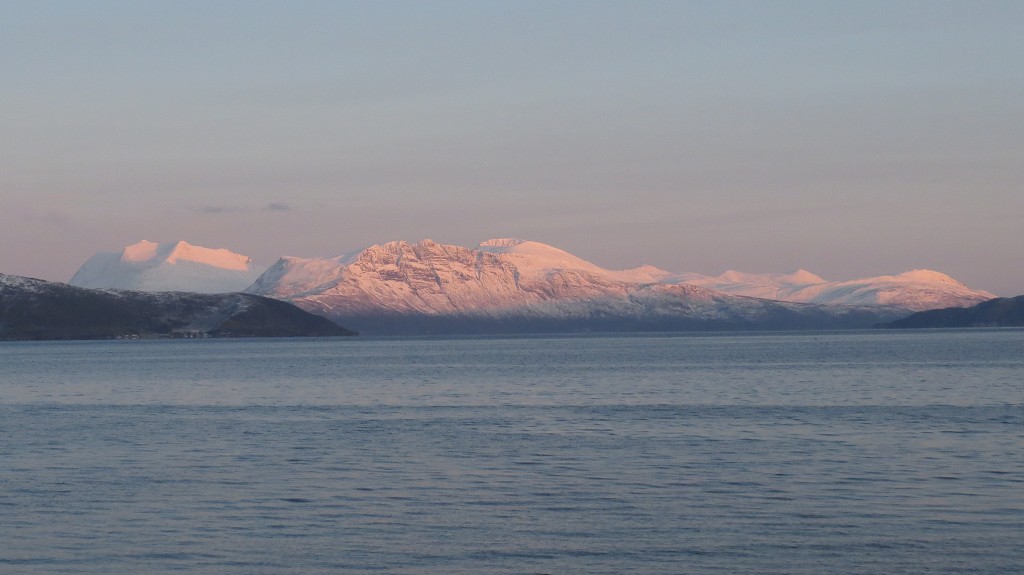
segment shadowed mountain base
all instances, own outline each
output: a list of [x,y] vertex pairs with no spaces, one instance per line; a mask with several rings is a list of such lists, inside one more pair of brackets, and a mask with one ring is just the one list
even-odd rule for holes
[[354,333],[325,318],[304,311],[288,303],[253,295],[237,293],[208,295],[178,292],[159,292],[155,293],[85,289],[58,283],[0,274],[0,340],[110,339],[126,337],[258,337],[355,335]]

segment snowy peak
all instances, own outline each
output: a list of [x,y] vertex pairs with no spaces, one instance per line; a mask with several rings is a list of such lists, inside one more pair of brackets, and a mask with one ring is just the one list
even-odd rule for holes
[[550,273],[569,270],[587,272],[611,281],[621,281],[635,283],[654,283],[672,274],[656,267],[647,265],[627,270],[608,270],[558,248],[539,242],[509,238],[485,240],[476,248],[482,252],[504,255],[510,261],[515,264],[520,273],[536,277],[541,277]]
[[824,279],[808,271],[801,269],[788,274],[752,273],[730,270],[718,276],[713,277],[690,273],[672,276],[664,279],[668,283],[696,285],[730,294],[776,300],[795,301],[791,295],[792,290],[827,283]]
[[516,239],[493,239],[482,242],[477,249],[482,252],[507,255],[512,261],[516,262],[521,272],[529,272],[540,274],[550,270],[560,270],[564,269],[583,270],[600,273],[607,271],[587,261],[577,257],[565,251],[543,243]]
[[803,269],[799,269],[794,272],[781,276],[780,279],[788,283],[797,284],[806,284],[825,283],[826,280],[815,274]]
[[288,256],[281,258],[256,279],[245,291],[271,297],[294,296],[308,292],[318,292],[329,288],[331,283],[338,280],[345,266],[349,264],[351,257],[343,256],[336,258],[303,258]]
[[837,303],[893,306],[915,311],[951,307],[967,307],[995,298],[994,294],[981,290],[974,290],[945,274],[929,270],[918,269],[898,274],[800,287],[795,286],[788,295],[792,301],[801,301],[813,303]]
[[140,242],[127,247],[122,251],[121,261],[135,263],[140,263],[149,261],[157,257],[160,244],[144,240]]
[[212,249],[191,245],[184,241],[180,241],[175,244],[164,261],[171,264],[182,262],[190,262],[203,264],[218,268],[227,270],[246,271],[250,270],[253,264],[249,257],[232,252],[226,249]]
[[985,291],[972,289],[944,274],[929,270],[914,270],[895,275],[880,276],[846,281],[831,282],[803,269],[789,274],[753,274],[730,270],[716,277],[703,276],[696,274],[682,274],[666,279],[672,283],[688,283],[731,294],[800,303],[884,306],[892,306],[914,311],[937,308],[971,306],[996,296]]
[[748,273],[732,270],[727,271],[715,279],[723,283],[761,285],[809,285],[827,283],[824,279],[803,269],[787,274],[758,274]]
[[78,270],[69,283],[79,287],[149,291],[189,291],[201,293],[216,293],[240,291],[248,287],[264,270],[255,265],[249,257],[223,249],[213,249],[192,245],[183,241],[162,244],[144,240],[125,248],[120,252],[100,252],[93,256]]
[[249,269],[252,264],[251,259],[246,256],[232,252],[226,249],[213,249],[192,245],[184,241],[173,243],[160,244],[145,240],[124,249],[119,260],[126,264],[142,266],[155,265],[162,263],[175,264],[179,262],[189,262],[207,265],[222,269],[243,271]]
[[481,249],[486,248],[512,248],[516,246],[527,242],[528,241],[515,238],[500,238],[498,239],[490,239],[480,243],[479,246]]
[[909,271],[893,276],[886,276],[886,279],[899,282],[908,282],[928,284],[949,285],[964,287],[964,285],[947,275],[936,271],[924,269],[918,269]]
[[627,289],[606,270],[555,248],[534,242],[513,241],[491,242],[481,250],[437,243],[428,239],[417,242],[398,241],[372,246],[355,254],[326,259],[282,259],[253,284],[250,292],[304,302],[311,310],[323,305],[331,313],[409,313],[430,315],[477,313],[492,313],[561,298],[580,299],[615,291],[622,293]]

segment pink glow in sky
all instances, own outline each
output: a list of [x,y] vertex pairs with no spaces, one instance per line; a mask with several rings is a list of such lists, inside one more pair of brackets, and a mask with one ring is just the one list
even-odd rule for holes
[[91,254],[147,240],[232,249],[269,266],[280,255],[333,256],[382,241],[424,239],[469,246],[492,237],[523,237],[554,245],[609,269],[651,264],[672,271],[717,274],[729,268],[765,273],[806,269],[833,281],[929,268],[1000,295],[1024,294],[1024,76],[1021,2],[488,2],[357,2],[243,3],[99,1],[86,3],[26,2],[5,3],[0,32],[0,272],[66,281]]

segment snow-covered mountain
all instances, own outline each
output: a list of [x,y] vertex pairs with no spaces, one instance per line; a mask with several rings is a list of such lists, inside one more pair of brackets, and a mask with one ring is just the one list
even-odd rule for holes
[[485,241],[476,249],[440,244],[428,240],[412,243],[401,241],[376,246],[334,258],[282,258],[262,275],[247,292],[293,301],[300,307],[343,322],[370,334],[384,322],[396,326],[417,324],[420,329],[443,329],[445,325],[459,324],[463,330],[485,324],[538,329],[547,321],[579,329],[765,328],[866,326],[882,318],[907,314],[903,309],[786,303],[729,294],[681,282],[682,276],[649,266],[627,270],[608,270],[553,247],[530,241],[501,239]]
[[846,281],[830,282],[804,270],[799,270],[790,274],[752,274],[730,271],[714,278],[697,274],[684,274],[660,278],[664,282],[697,285],[726,293],[793,302],[828,304],[892,306],[914,311],[951,307],[967,307],[997,297],[989,292],[972,289],[944,274],[929,270],[915,270],[895,275],[882,276]]
[[[560,250],[532,242],[502,247],[495,241],[485,242],[483,249],[475,250],[425,240],[415,243],[395,241],[335,258],[323,259],[282,258],[265,272],[247,292],[292,300],[336,314],[374,313],[471,314],[500,317],[515,309],[516,314],[533,312],[538,305],[556,301],[587,300],[610,295],[626,295],[637,285],[617,278],[618,272],[607,271]],[[514,248],[532,249],[529,257]]]
[[477,247],[479,251],[502,255],[508,261],[514,264],[519,272],[537,278],[544,277],[550,270],[580,270],[610,280],[642,284],[659,282],[673,274],[652,266],[643,266],[627,270],[615,271],[603,268],[555,247],[538,242],[515,239],[492,239],[483,242]]
[[489,240],[472,249],[425,240],[415,243],[396,241],[331,258],[283,258],[261,274],[248,258],[233,252],[196,247],[186,243],[158,244],[143,241],[118,253],[97,253],[74,275],[72,285],[150,291],[176,290],[211,293],[241,291],[282,299],[370,334],[389,322],[388,332],[459,331],[491,331],[500,323],[510,330],[549,329],[681,329],[823,327],[861,327],[922,310],[954,306],[970,306],[995,296],[971,289],[943,274],[926,270],[834,283],[802,269],[788,274],[754,274],[732,271],[713,277],[691,273],[674,273],[651,266],[611,271],[554,247],[537,242],[512,239]]
[[187,291],[201,293],[221,293],[242,291],[249,286],[260,276],[264,269],[255,265],[249,257],[223,249],[213,249],[191,245],[183,241],[172,243],[156,243],[143,240],[118,252],[100,252],[89,259],[72,277],[68,284],[80,287],[148,291]]

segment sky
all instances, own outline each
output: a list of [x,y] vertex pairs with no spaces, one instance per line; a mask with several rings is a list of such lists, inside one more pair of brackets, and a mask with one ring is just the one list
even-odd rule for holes
[[802,268],[836,281],[929,268],[1000,296],[1024,293],[1024,2],[962,1],[499,1],[89,1],[0,0],[0,272],[66,282],[89,256],[145,240],[232,249],[268,266],[280,256],[335,256],[377,243],[426,239],[471,247],[488,238],[515,237],[548,243],[605,267],[621,269],[648,264],[675,272],[786,272]]

